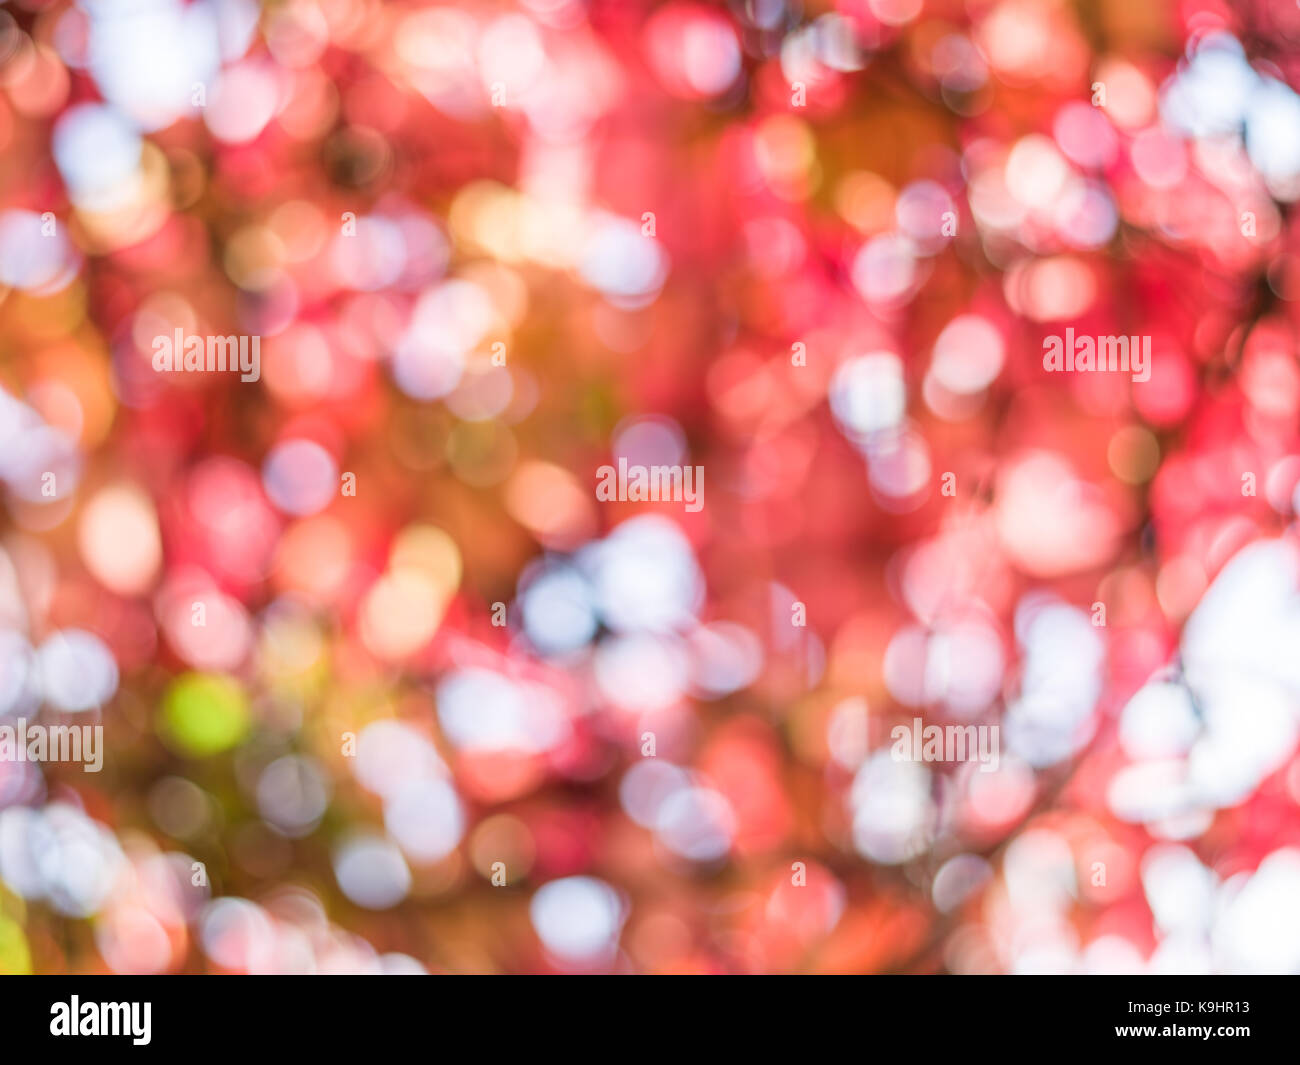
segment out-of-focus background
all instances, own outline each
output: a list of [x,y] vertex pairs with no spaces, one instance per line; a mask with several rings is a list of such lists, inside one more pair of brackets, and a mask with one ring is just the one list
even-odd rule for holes
[[[1300,287],[1300,10],[1293,1],[842,0],[838,3],[529,0],[454,4],[363,0],[24,0],[0,8],[0,972],[941,972],[1300,972],[1300,604],[1297,310]],[[1068,332],[1149,343],[1149,376],[1044,369],[1044,346]],[[598,498],[601,466],[701,468],[704,505]],[[260,337],[257,374],[156,370],[157,339]],[[23,736],[71,725],[101,737],[100,764],[24,757]],[[956,726],[987,741],[981,759],[923,745]]]

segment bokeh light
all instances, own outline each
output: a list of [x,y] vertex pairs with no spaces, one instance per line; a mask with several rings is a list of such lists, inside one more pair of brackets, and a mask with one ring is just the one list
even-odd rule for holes
[[[1300,972],[1300,549],[1294,520],[1300,506],[1300,16],[1291,0],[1152,5],[1138,16],[1113,3],[669,3],[19,0],[0,24],[0,973]],[[1044,352],[1067,335],[1150,353],[1145,374],[1050,368]],[[18,756],[30,729],[99,737],[96,756]],[[698,477],[699,503],[631,491],[634,472]],[[207,366],[219,351],[256,364]]]

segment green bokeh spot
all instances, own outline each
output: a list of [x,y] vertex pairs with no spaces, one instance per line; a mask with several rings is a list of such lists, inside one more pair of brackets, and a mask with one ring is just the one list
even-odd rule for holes
[[165,694],[161,711],[160,732],[165,743],[178,753],[191,757],[205,757],[227,750],[240,742],[249,727],[249,713],[247,700],[241,685],[225,675],[190,673],[176,679]]

